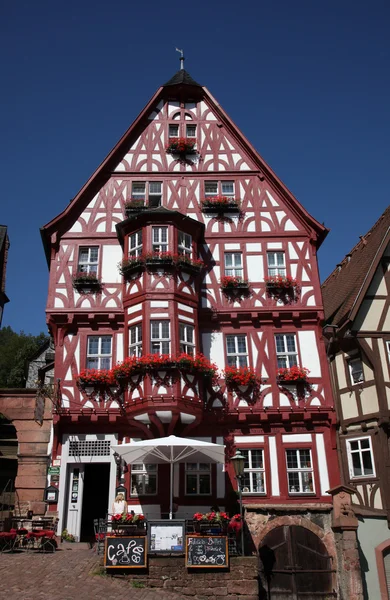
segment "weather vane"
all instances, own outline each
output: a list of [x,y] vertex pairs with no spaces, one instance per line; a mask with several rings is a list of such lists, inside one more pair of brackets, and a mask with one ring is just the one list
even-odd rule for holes
[[182,49],[178,49],[176,46],[175,50],[181,54],[180,61],[180,69],[183,70],[184,70],[184,62],[185,58],[184,57],[184,53]]

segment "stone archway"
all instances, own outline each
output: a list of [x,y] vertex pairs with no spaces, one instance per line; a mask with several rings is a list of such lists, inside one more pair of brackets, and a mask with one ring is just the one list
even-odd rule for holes
[[260,594],[260,600],[330,600],[336,598],[337,580],[337,559],[333,533],[329,526],[323,529],[308,519],[298,516],[280,516],[268,521],[263,527],[259,528],[253,538],[259,551],[261,589]]

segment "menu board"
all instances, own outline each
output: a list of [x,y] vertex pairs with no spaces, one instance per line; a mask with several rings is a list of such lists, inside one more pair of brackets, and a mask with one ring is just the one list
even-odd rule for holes
[[146,536],[133,536],[129,537],[107,536],[105,542],[104,565],[107,568],[145,568],[147,564],[147,559]]
[[148,528],[149,550],[150,553],[184,553],[184,545],[185,521],[171,520],[159,520],[157,521],[148,521]]
[[186,536],[186,567],[197,568],[227,568],[229,563],[228,550],[228,541],[226,536]]

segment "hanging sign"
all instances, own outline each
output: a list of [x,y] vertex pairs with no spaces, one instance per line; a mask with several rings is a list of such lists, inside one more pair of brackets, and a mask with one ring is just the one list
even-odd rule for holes
[[225,568],[229,566],[228,547],[228,543],[227,536],[186,536],[186,567],[195,568]]
[[49,466],[48,470],[48,474],[51,475],[59,475],[60,473],[60,467],[58,466]]
[[147,565],[147,557],[146,536],[130,536],[132,537],[107,536],[105,542],[104,566],[107,568],[145,568]]

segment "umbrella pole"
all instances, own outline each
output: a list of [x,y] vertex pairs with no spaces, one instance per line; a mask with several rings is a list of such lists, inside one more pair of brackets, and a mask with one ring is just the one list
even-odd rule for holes
[[169,519],[172,520],[173,518],[173,491],[174,483],[173,479],[174,475],[174,465],[172,460],[170,463],[170,508]]

